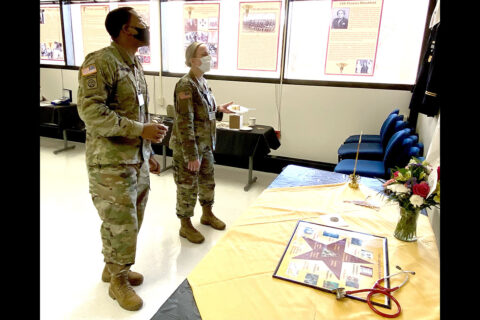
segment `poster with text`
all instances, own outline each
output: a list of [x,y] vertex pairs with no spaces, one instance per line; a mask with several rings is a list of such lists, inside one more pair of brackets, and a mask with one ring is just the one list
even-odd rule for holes
[[111,38],[105,28],[105,19],[109,11],[109,6],[83,5],[85,6],[81,6],[81,17],[83,40],[83,48],[84,56],[92,52],[108,46],[110,46]]
[[43,60],[64,61],[64,51],[62,37],[60,13],[60,8],[58,7],[40,7],[40,59]]
[[183,8],[184,32],[184,51],[193,42],[198,41],[206,44],[212,60],[211,65],[211,69],[218,69],[219,53],[219,29],[220,7],[220,3],[203,3],[199,4],[185,4]]
[[[368,288],[372,288],[378,279],[388,276],[388,261],[387,242],[386,238],[359,232],[299,220],[291,238],[275,271],[273,277],[297,283],[330,292],[335,289],[343,288],[347,291]],[[373,296],[371,301],[378,305],[390,308],[390,299],[384,295]],[[366,297],[346,295],[348,297],[366,302]],[[387,280],[384,286],[389,287]]]
[[325,65],[325,74],[338,75],[373,76],[374,72],[377,48],[383,5],[383,0],[366,0],[362,1],[354,0],[332,0],[330,26],[327,47],[327,51]]
[[[147,25],[148,26],[150,26],[150,5],[148,4],[119,4],[118,8],[119,7],[132,7],[141,17]],[[136,55],[142,65],[147,65],[151,63],[151,57],[150,46],[145,46],[138,48]]]
[[237,64],[237,69],[242,70],[277,71],[281,10],[281,1],[274,2],[240,2],[239,15],[238,49]]

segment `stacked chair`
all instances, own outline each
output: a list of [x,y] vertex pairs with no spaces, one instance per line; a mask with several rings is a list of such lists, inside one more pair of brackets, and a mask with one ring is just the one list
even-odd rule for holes
[[[411,135],[411,129],[405,128],[393,134],[388,142],[381,160],[368,160],[360,158],[360,153],[356,166],[356,174],[362,176],[374,178],[389,179],[390,177],[390,169],[391,169],[397,166],[402,167],[407,165],[409,160],[412,156],[418,157],[420,150],[418,144],[414,144],[414,140],[418,141],[418,137],[414,135]],[[342,159],[335,167],[334,172],[348,174],[353,173],[355,165],[355,155],[352,159]]]
[[367,160],[382,160],[385,153],[385,150],[388,143],[393,134],[407,127],[409,122],[403,121],[403,115],[391,114],[387,118],[381,131],[379,142],[365,142],[363,134],[359,149],[358,148],[358,140],[354,142],[345,143],[340,146],[338,150],[338,161],[345,159],[351,159],[356,157],[357,149],[359,153],[359,158]]
[[[385,121],[383,123],[381,127],[380,132],[378,135],[374,134],[363,134],[362,137],[362,142],[377,142],[375,143],[381,142],[381,138],[382,134],[385,130],[389,120],[390,116],[394,114],[397,115],[399,114],[399,109],[394,109],[387,117]],[[347,138],[344,142],[345,143],[358,143],[360,135],[352,135]]]

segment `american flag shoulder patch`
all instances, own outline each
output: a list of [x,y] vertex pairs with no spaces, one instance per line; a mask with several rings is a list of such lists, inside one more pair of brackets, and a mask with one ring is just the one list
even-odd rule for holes
[[179,92],[179,98],[182,99],[186,99],[191,98],[191,94],[190,92],[182,91],[183,92]]
[[84,68],[82,68],[82,76],[87,76],[93,74],[97,72],[96,68],[94,64],[90,65]]

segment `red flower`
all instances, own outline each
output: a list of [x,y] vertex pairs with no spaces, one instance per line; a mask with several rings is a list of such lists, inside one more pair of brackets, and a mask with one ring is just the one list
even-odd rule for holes
[[398,171],[394,172],[394,178],[397,178],[400,173],[401,172]]
[[412,189],[413,193],[414,194],[418,195],[424,198],[426,198],[430,190],[430,189],[429,185],[425,182],[421,182],[421,183],[414,185]]
[[440,166],[438,166],[437,169],[437,180],[440,180]]

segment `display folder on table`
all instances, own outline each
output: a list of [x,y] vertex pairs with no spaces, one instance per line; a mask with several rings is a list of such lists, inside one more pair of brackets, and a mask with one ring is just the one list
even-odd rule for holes
[[[363,288],[372,288],[377,280],[388,276],[388,251],[386,238],[373,235],[300,220],[299,220],[275,271],[273,277],[289,281],[325,291],[333,293],[332,290],[342,287],[349,291]],[[380,295],[371,299],[373,303],[382,307],[391,308],[391,302],[387,296]],[[345,295],[350,298],[366,302],[366,297]],[[386,288],[390,288],[390,284],[387,279],[385,284]]]

